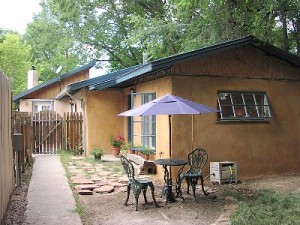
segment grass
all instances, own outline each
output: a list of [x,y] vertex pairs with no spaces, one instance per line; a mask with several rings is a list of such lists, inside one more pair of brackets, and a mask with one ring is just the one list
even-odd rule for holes
[[124,170],[121,164],[119,163],[121,162],[106,162],[104,163],[103,164],[103,170],[117,174],[124,174]]
[[76,206],[74,210],[76,212],[80,215],[78,216],[84,216],[86,212],[86,211],[83,205],[80,204],[78,197],[74,192],[75,186],[72,182],[71,183],[69,179],[70,177],[70,171],[69,173],[67,166],[69,161],[70,163],[71,159],[71,157],[74,155],[69,151],[64,150],[60,152],[60,160],[65,170],[66,174],[68,178],[69,184],[72,190],[73,190],[73,194],[76,204]]
[[251,199],[247,198],[236,193],[225,192],[226,195],[230,195],[234,197],[239,200],[239,205],[238,209],[235,214],[231,215],[231,221],[232,225],[291,225],[295,225],[299,224],[300,218],[300,194],[288,194],[272,190],[262,190],[257,193],[256,196]]

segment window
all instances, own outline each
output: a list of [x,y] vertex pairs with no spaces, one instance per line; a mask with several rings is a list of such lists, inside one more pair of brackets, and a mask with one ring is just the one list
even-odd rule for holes
[[[142,117],[136,116],[138,117],[131,117],[129,120],[129,134],[130,140],[133,146],[140,146],[138,147],[143,148],[147,147],[152,148],[155,152],[156,146],[156,116],[140,116]],[[131,100],[131,108],[133,108],[139,106],[155,99],[155,93],[133,93],[132,92],[130,102]]]
[[221,112],[217,114],[220,121],[262,121],[267,120],[271,118],[271,114],[269,102],[267,96],[265,92],[232,92],[225,91],[217,93],[218,97],[218,107]]
[[53,110],[54,106],[54,101],[43,100],[39,100],[37,101],[33,101],[32,104],[32,111],[35,113],[41,111],[49,110]]

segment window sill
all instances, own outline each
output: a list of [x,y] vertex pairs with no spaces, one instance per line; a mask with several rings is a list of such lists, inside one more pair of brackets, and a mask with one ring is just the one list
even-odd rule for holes
[[220,124],[235,123],[270,123],[270,119],[219,119],[218,118],[217,123]]

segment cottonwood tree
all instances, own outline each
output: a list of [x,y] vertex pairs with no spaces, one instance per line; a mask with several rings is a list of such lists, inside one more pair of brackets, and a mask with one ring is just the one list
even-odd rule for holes
[[70,28],[65,26],[50,12],[47,4],[43,3],[42,6],[42,11],[34,16],[33,22],[30,23],[27,28],[24,36],[24,40],[32,47],[32,52],[33,58],[37,64],[36,66],[38,70],[40,76],[39,77],[40,81],[46,81],[58,75],[57,72],[61,73],[69,71],[75,68],[80,64],[87,62],[85,59],[81,60],[82,56],[76,52],[76,42],[73,37]]
[[[110,69],[115,70],[142,63],[142,53],[147,52],[153,60],[165,57],[182,52],[242,37],[251,34],[268,43],[272,44],[296,54],[300,53],[299,34],[299,14],[300,0],[253,0],[249,1],[229,0],[124,0],[76,0],[48,0],[43,2],[47,8],[47,12],[55,22],[52,28],[42,29],[43,24],[47,24],[46,19],[35,30],[42,30],[46,35],[50,30],[54,35],[49,35],[39,41],[41,43],[58,39],[54,37],[68,37],[66,42],[72,40],[64,49],[72,49],[81,60],[88,59],[106,59],[110,61]],[[52,61],[52,57],[40,57],[41,61],[46,60]],[[51,49],[56,49],[50,55],[61,51],[52,45]],[[46,51],[42,54],[48,55]]]
[[4,37],[3,41],[0,44],[0,67],[3,72],[7,75],[11,82],[13,94],[17,94],[27,89],[27,73],[31,66],[31,57],[30,53],[31,47],[23,43],[21,39],[20,35],[8,33]]

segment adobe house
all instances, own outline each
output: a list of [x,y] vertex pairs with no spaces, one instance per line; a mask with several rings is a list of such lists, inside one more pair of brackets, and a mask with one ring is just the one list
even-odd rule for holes
[[82,109],[80,100],[70,96],[67,98],[60,100],[56,100],[59,98],[59,94],[68,84],[72,83],[87,79],[89,78],[89,70],[95,65],[95,61],[85,65],[61,75],[54,78],[41,84],[38,84],[38,73],[36,69],[32,68],[28,73],[28,90],[25,91],[13,97],[13,101],[18,104],[19,111],[26,112],[37,112],[45,110],[52,110],[56,112],[62,116],[64,112],[82,112]]
[[104,149],[106,154],[110,154],[110,148],[108,139],[111,134],[122,134],[130,141],[152,147],[156,150],[155,158],[169,158],[168,120],[167,116],[135,118],[119,117],[118,114],[131,108],[167,94],[171,94],[212,107],[220,109],[221,113],[211,113],[199,115],[172,115],[172,158],[186,158],[188,153],[195,147],[201,147],[207,150],[209,157],[209,161],[205,168],[204,175],[209,174],[209,162],[218,161],[237,161],[239,179],[251,178],[274,174],[299,173],[300,169],[299,159],[300,155],[300,123],[298,119],[300,112],[299,98],[300,94],[299,82],[300,78],[300,58],[261,41],[251,36],[242,38],[149,62],[105,75],[68,85],[64,96],[73,95],[80,99],[84,102],[85,133],[84,135],[86,155],[95,147],[100,146]]

